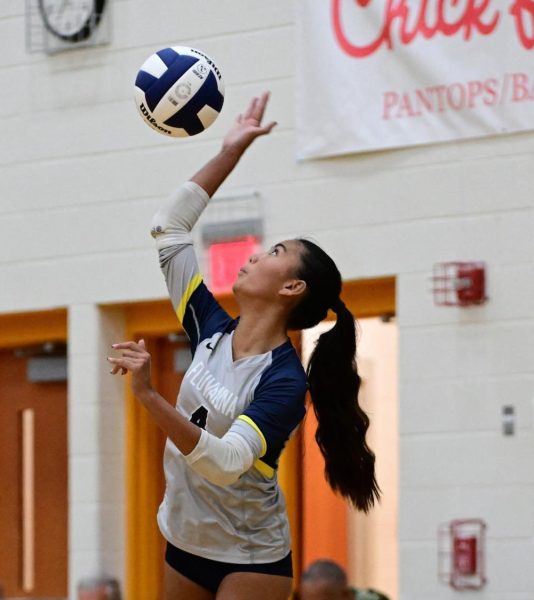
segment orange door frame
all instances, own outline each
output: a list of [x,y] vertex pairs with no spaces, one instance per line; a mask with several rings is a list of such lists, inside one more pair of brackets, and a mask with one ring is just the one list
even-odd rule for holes
[[53,309],[53,310],[29,312],[25,313],[8,313],[0,314],[0,347],[5,348],[38,344],[48,341],[66,342],[67,338],[67,309]]

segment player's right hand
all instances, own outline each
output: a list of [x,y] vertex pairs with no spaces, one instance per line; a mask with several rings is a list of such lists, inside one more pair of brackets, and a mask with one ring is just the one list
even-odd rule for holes
[[234,124],[225,137],[223,141],[223,150],[234,150],[242,152],[249,146],[256,137],[270,133],[277,123],[274,121],[270,122],[266,125],[262,125],[262,122],[268,101],[270,96],[269,92],[264,92],[259,98],[255,97],[251,100],[247,109],[244,113],[239,114]]

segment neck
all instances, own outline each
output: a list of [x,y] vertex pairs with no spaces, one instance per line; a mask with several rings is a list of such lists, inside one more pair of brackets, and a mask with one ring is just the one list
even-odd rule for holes
[[285,317],[271,307],[263,308],[261,311],[249,309],[242,310],[239,321],[234,333],[232,347],[234,360],[249,356],[266,353],[287,341],[288,337],[285,325]]

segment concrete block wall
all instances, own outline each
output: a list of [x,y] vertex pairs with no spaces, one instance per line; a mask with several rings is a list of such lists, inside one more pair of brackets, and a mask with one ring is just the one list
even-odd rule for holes
[[75,598],[78,582],[89,577],[111,577],[124,583],[125,561],[125,536],[124,419],[125,415],[123,381],[109,374],[110,366],[106,360],[112,343],[124,339],[125,328],[122,310],[114,308],[101,308],[94,304],[74,304],[69,307],[68,323],[69,339],[68,351],[69,443],[69,598]]
[[[273,96],[268,115],[280,123],[270,137],[258,140],[221,191],[257,190],[264,200],[266,243],[297,235],[311,235],[333,255],[346,279],[397,275],[398,288],[400,427],[400,587],[402,600],[447,599],[459,596],[437,582],[436,527],[454,517],[479,516],[488,520],[488,586],[476,596],[482,599],[532,600],[534,593],[531,565],[534,554],[532,499],[534,493],[533,354],[534,312],[532,308],[534,263],[533,134],[529,133],[297,163],[295,159],[295,3],[281,0],[197,0],[189,2],[161,1],[153,13],[142,0],[112,1],[112,40],[110,45],[49,56],[25,52],[23,2],[4,0],[0,5],[0,80],[3,90],[0,115],[0,277],[0,312],[8,312],[64,306],[69,307],[72,367],[69,400],[71,408],[72,461],[89,461],[98,480],[110,437],[98,433],[102,415],[115,411],[100,401],[100,341],[95,341],[86,354],[76,346],[89,322],[103,336],[100,304],[165,297],[165,290],[147,227],[159,201],[217,150],[223,133],[251,95],[270,88]],[[227,82],[224,113],[205,134],[188,140],[170,140],[148,129],[137,115],[133,100],[133,79],[144,59],[159,47],[183,44],[199,47],[216,59]],[[488,267],[489,304],[475,309],[434,308],[428,282],[434,262],[459,259],[486,260]],[[118,491],[111,503],[91,495],[84,482],[75,480],[71,484],[73,564],[98,567],[104,552],[121,553],[82,524],[113,522],[122,503]],[[517,434],[507,439],[501,434],[500,410],[504,403],[517,407]],[[73,575],[84,571],[76,565]]]

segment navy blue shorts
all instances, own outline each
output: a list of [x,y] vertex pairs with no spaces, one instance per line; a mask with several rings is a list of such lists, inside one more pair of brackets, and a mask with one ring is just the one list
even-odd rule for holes
[[240,564],[220,562],[194,555],[181,550],[167,542],[165,557],[167,564],[183,576],[215,594],[225,576],[237,572],[249,572],[292,577],[292,566],[291,551],[284,559],[271,563],[249,564]]

